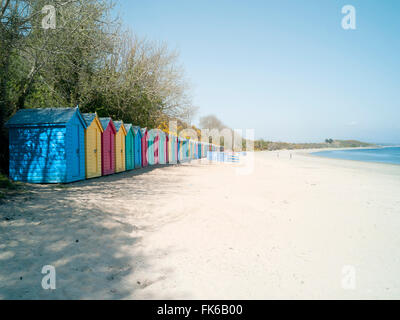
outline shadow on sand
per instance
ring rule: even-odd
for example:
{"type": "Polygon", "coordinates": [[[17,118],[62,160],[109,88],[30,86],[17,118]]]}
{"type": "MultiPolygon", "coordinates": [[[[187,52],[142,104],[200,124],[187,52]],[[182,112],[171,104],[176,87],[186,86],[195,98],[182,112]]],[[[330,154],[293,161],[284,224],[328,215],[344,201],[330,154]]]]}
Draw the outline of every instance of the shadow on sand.
{"type": "Polygon", "coordinates": [[[122,299],[131,297],[135,292],[157,281],[157,277],[146,279],[135,277],[135,270],[150,268],[151,257],[142,255],[139,244],[146,227],[145,218],[151,216],[152,224],[163,218],[153,214],[153,209],[143,212],[141,204],[152,204],[155,208],[160,205],[160,199],[168,197],[168,193],[173,192],[182,177],[165,173],[164,167],[175,167],[170,165],[158,165],[94,179],[63,185],[26,185],[24,192],[7,200],[0,205],[0,299],[122,299]],[[51,265],[56,268],[57,290],[44,290],[41,285],[42,277],[41,270],[44,265],[51,265]],[[151,172],[158,169],[162,170],[155,175],[151,172]]]}

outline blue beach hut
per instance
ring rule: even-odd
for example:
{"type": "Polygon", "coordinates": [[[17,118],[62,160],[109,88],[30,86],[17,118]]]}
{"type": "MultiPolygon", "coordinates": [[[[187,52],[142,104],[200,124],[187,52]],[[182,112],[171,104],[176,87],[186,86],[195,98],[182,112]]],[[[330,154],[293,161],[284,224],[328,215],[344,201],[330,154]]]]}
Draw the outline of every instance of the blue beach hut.
{"type": "Polygon", "coordinates": [[[182,145],[181,138],[179,137],[177,137],[177,163],[181,161],[182,159],[182,145]]]}
{"type": "Polygon", "coordinates": [[[142,138],[142,167],[146,167],[149,165],[148,154],[148,150],[149,136],[147,128],[141,128],[142,138]]]}
{"type": "Polygon", "coordinates": [[[183,161],[181,162],[188,161],[188,154],[189,150],[188,146],[189,140],[185,138],[182,138],[181,143],[181,151],[182,149],[181,159],[179,160],[183,161]]]}
{"type": "Polygon", "coordinates": [[[201,159],[202,157],[202,144],[201,142],[197,142],[197,152],[196,159],[201,159]]]}
{"type": "Polygon", "coordinates": [[[9,172],[11,180],[33,183],[66,183],[85,179],[85,142],[84,137],[87,126],[80,112],[78,107],[74,108],[63,108],[29,109],[20,110],[5,124],[9,129],[9,141],[10,161],[9,172]]]}
{"type": "Polygon", "coordinates": [[[142,166],[142,132],[139,126],[132,126],[132,128],[134,135],[134,159],[135,163],[134,164],[135,168],[141,168],[142,166]]]}

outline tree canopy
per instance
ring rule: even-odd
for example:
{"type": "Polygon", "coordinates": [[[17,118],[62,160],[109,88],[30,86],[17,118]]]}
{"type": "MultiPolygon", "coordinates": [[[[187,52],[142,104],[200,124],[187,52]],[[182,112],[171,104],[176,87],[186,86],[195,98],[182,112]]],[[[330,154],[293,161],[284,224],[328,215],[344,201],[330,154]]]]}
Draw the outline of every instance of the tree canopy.
{"type": "MultiPolygon", "coordinates": [[[[0,137],[2,142],[8,139],[4,124],[17,110],[25,108],[56,107],[73,107],[78,105],[83,112],[97,111],[100,116],[108,116],[145,127],[156,127],[168,119],[180,120],[183,124],[189,124],[196,110],[192,103],[190,87],[178,60],[179,56],[177,52],[169,49],[166,43],[159,43],[144,39],[126,29],[119,19],[113,18],[112,11],[114,4],[111,0],[2,0],[0,4],[0,137]],[[54,26],[46,28],[48,22],[55,22],[54,26]],[[55,17],[51,16],[51,8],[54,8],[55,17]]],[[[0,168],[4,173],[8,167],[8,143],[2,143],[0,147],[0,168]]]]}

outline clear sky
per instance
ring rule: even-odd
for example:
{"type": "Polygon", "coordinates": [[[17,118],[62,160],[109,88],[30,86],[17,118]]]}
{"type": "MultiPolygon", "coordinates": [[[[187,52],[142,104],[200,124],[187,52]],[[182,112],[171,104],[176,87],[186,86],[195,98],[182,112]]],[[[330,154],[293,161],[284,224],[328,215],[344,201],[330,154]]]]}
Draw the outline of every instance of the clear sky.
{"type": "Polygon", "coordinates": [[[400,143],[400,0],[274,0],[121,0],[116,9],[125,23],[137,34],[152,40],[167,42],[171,48],[180,51],[180,59],[193,86],[194,103],[200,108],[195,124],[201,115],[214,114],[231,128],[254,128],[256,137],[269,140],[302,142],[319,141],[329,138],[343,139],[350,138],[373,142],[400,143]],[[356,8],[356,30],[345,30],[341,27],[342,7],[349,4],[356,8]]]}

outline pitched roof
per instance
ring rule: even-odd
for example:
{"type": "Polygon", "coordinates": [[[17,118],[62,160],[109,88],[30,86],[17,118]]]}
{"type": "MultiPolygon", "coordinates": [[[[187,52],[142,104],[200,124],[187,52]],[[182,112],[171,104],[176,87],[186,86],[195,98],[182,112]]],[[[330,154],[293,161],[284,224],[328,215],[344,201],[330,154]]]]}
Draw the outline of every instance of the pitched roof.
{"type": "Polygon", "coordinates": [[[118,130],[122,127],[120,126],[124,123],[121,121],[114,121],[114,124],[117,131],[120,131],[118,130]]]}
{"type": "Polygon", "coordinates": [[[88,126],[90,126],[94,119],[95,119],[96,115],[95,113],[83,113],[82,115],[88,126]]]}
{"type": "Polygon", "coordinates": [[[126,136],[128,132],[127,131],[125,128],[124,124],[123,126],[123,121],[121,120],[117,121],[113,121],[117,134],[120,130],[124,133],[125,137],[126,136]]]}
{"type": "Polygon", "coordinates": [[[105,131],[105,129],[106,129],[108,125],[111,120],[111,118],[109,117],[103,117],[99,118],[102,125],[105,131]]]}
{"type": "Polygon", "coordinates": [[[124,123],[124,125],[125,129],[128,133],[130,129],[133,128],[132,124],[128,123],[124,123]]]}
{"type": "Polygon", "coordinates": [[[142,132],[140,127],[138,126],[132,126],[133,131],[136,136],[139,132],[142,137],[142,132]]]}
{"type": "Polygon", "coordinates": [[[126,136],[128,132],[127,131],[125,128],[124,124],[123,126],[123,121],[121,120],[118,121],[115,121],[113,122],[116,129],[116,132],[119,132],[121,128],[122,130],[122,131],[126,136]]]}
{"type": "Polygon", "coordinates": [[[74,115],[78,108],[37,108],[35,109],[27,109],[19,110],[6,124],[6,126],[19,126],[40,125],[63,124],[67,123],[74,115]]]}
{"type": "Polygon", "coordinates": [[[82,116],[85,121],[87,125],[88,128],[93,122],[97,118],[96,122],[102,133],[104,130],[102,124],[97,115],[97,113],[86,113],[82,114],[82,116]]]}

